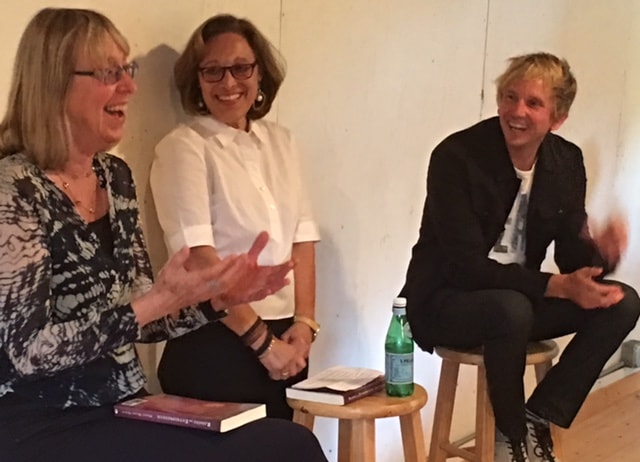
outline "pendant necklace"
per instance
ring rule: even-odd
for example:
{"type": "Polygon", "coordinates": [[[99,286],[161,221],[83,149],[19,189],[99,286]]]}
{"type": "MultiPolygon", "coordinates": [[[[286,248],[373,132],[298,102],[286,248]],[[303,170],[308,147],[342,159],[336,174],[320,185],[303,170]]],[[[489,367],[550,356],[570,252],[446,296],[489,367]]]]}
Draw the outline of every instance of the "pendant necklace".
{"type": "MultiPolygon", "coordinates": [[[[97,199],[95,192],[97,188],[97,183],[94,189],[93,200],[93,204],[86,205],[80,200],[74,194],[69,181],[59,173],[56,174],[61,182],[63,189],[65,193],[76,207],[85,209],[87,211],[93,216],[95,216],[96,205],[97,199]]],[[[88,178],[94,173],[92,169],[89,173],[84,174],[84,178],[88,178]]],[[[72,178],[75,180],[79,179],[79,175],[72,175],[72,178]]]]}

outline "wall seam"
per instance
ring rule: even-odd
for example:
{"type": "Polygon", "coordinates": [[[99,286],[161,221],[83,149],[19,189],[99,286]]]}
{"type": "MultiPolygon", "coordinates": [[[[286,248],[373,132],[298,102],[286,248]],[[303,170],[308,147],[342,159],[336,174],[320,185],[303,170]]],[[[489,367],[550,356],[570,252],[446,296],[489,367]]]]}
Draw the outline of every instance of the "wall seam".
{"type": "Polygon", "coordinates": [[[488,45],[489,25],[490,12],[491,0],[487,0],[487,5],[485,19],[485,31],[484,40],[483,59],[481,77],[480,104],[478,119],[480,120],[482,117],[484,107],[485,99],[485,78],[486,74],[487,54],[488,45]]]}

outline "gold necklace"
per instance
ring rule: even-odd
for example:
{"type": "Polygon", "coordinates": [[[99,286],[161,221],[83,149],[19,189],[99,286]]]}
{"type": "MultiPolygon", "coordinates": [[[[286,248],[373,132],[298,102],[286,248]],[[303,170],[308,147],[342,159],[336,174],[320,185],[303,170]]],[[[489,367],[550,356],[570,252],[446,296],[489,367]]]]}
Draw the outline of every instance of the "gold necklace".
{"type": "MultiPolygon", "coordinates": [[[[93,204],[85,205],[82,201],[78,199],[73,192],[69,181],[64,178],[61,173],[57,173],[58,178],[61,182],[63,189],[65,193],[76,207],[85,209],[87,211],[93,216],[95,216],[95,214],[97,199],[95,192],[97,188],[97,176],[96,179],[96,184],[94,189],[93,200],[93,204]]],[[[94,172],[92,170],[83,177],[88,178],[94,172]]],[[[76,175],[74,179],[79,179],[76,175]]]]}

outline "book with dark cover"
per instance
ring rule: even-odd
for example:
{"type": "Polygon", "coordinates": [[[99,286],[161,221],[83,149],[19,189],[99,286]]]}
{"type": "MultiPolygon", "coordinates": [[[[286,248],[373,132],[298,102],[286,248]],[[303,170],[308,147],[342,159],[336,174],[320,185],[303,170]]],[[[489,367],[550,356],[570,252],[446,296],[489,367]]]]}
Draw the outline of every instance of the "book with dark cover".
{"type": "Polygon", "coordinates": [[[350,368],[332,368],[286,389],[286,394],[287,398],[298,399],[336,405],[345,405],[383,390],[385,387],[385,379],[384,375],[375,375],[373,378],[369,377],[364,378],[360,377],[353,379],[355,385],[346,390],[344,383],[350,379],[344,375],[349,374],[350,368]],[[322,383],[324,386],[309,388],[306,383],[311,381],[314,383],[322,383]],[[340,377],[336,377],[336,369],[339,369],[340,377]],[[337,382],[332,385],[332,381],[337,382]]]}
{"type": "Polygon", "coordinates": [[[125,401],[114,405],[114,414],[119,417],[134,419],[219,432],[226,432],[266,416],[266,404],[248,403],[216,402],[164,394],[157,394],[125,401]]]}

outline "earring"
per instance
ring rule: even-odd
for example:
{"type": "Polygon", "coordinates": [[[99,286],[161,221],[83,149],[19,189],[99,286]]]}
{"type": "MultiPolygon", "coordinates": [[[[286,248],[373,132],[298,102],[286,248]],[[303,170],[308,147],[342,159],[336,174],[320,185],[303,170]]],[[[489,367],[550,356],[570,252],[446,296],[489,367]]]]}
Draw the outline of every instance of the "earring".
{"type": "Polygon", "coordinates": [[[258,90],[258,92],[254,102],[252,106],[254,110],[258,111],[262,109],[266,103],[266,96],[260,87],[258,90]]]}

